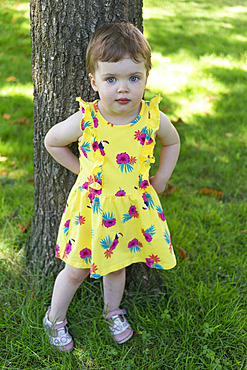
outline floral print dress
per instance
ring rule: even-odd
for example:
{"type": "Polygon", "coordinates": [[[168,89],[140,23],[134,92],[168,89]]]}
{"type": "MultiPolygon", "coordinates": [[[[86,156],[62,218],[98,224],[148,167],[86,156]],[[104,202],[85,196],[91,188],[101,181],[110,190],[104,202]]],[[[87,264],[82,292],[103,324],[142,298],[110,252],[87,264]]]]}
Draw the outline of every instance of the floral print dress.
{"type": "Polygon", "coordinates": [[[149,181],[149,168],[154,159],[153,154],[155,143],[155,133],[159,127],[160,116],[158,106],[161,97],[157,96],[150,101],[142,101],[140,113],[136,119],[127,125],[115,125],[105,121],[98,108],[98,101],[88,103],[78,98],[83,115],[81,123],[82,136],[79,141],[80,172],[68,198],[59,229],[56,250],[56,256],[75,268],[89,268],[91,278],[97,278],[137,262],[143,262],[151,268],[164,269],[170,269],[176,265],[176,261],[166,220],[157,194],[149,181]]]}

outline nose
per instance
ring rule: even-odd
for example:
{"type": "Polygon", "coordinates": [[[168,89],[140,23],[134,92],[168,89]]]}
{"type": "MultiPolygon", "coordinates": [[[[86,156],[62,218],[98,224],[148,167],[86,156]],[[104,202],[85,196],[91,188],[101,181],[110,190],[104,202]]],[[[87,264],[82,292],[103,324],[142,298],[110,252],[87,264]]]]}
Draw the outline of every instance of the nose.
{"type": "Polygon", "coordinates": [[[129,90],[127,82],[123,81],[120,81],[117,88],[117,92],[120,93],[127,93],[129,90]]]}

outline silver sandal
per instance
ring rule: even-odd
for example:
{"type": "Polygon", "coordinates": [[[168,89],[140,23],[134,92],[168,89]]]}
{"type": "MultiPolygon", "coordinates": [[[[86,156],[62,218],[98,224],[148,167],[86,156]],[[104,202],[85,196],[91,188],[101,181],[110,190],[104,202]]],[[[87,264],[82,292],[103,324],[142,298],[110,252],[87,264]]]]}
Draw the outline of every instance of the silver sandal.
{"type": "Polygon", "coordinates": [[[131,338],[133,334],[133,331],[130,325],[124,316],[125,313],[126,315],[126,310],[119,308],[113,311],[112,311],[107,314],[103,313],[103,317],[107,320],[107,322],[111,324],[108,326],[115,341],[119,344],[121,344],[125,342],[131,338]]]}
{"type": "Polygon", "coordinates": [[[72,350],[74,346],[73,340],[71,336],[68,331],[67,325],[67,321],[66,317],[65,320],[59,322],[53,323],[49,320],[49,314],[51,307],[49,307],[47,311],[43,320],[43,323],[44,329],[47,334],[49,341],[50,344],[56,347],[60,350],[66,352],[68,352],[72,350]]]}

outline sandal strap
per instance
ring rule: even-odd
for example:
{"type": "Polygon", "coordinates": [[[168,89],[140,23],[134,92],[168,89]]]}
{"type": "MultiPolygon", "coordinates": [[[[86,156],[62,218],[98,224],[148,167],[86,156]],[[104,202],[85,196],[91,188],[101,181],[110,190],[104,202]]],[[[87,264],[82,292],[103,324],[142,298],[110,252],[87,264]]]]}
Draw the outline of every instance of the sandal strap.
{"type": "Polygon", "coordinates": [[[123,319],[123,322],[118,315],[112,317],[113,322],[110,326],[109,324],[109,328],[113,336],[123,333],[123,332],[130,327],[130,325],[127,320],[126,320],[124,316],[121,315],[123,319]]]}
{"type": "Polygon", "coordinates": [[[67,345],[72,342],[72,338],[68,332],[68,330],[66,326],[62,327],[64,328],[57,329],[57,335],[58,336],[54,337],[50,335],[49,336],[49,340],[50,344],[54,345],[58,347],[62,347],[67,345]]]}
{"type": "Polygon", "coordinates": [[[57,330],[66,326],[67,324],[67,320],[66,318],[61,322],[52,324],[52,328],[56,330],[57,330]]]}
{"type": "Polygon", "coordinates": [[[46,324],[48,327],[56,330],[61,328],[67,325],[68,321],[67,323],[67,319],[66,317],[63,321],[52,323],[49,319],[49,315],[51,307],[52,306],[50,306],[47,311],[45,316],[46,324]]]}
{"type": "Polygon", "coordinates": [[[128,329],[129,328],[131,328],[130,325],[124,316],[126,314],[126,310],[122,309],[118,309],[108,313],[107,315],[104,315],[106,319],[106,320],[111,321],[111,325],[110,323],[109,328],[110,330],[112,335],[115,336],[122,333],[128,329]]]}
{"type": "Polygon", "coordinates": [[[110,312],[107,314],[104,313],[103,316],[107,319],[112,318],[112,316],[118,315],[122,315],[126,314],[126,310],[125,309],[121,309],[119,308],[115,310],[110,312]]]}

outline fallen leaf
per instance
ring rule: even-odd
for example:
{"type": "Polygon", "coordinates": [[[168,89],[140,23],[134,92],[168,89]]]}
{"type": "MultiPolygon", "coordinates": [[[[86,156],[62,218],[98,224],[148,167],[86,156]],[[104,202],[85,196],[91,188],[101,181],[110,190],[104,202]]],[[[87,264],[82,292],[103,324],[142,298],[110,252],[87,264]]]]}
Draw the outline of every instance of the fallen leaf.
{"type": "Polygon", "coordinates": [[[26,163],[27,159],[31,156],[29,155],[28,155],[23,158],[23,162],[26,163]]]}
{"type": "Polygon", "coordinates": [[[3,118],[7,120],[9,120],[11,118],[10,114],[5,113],[4,115],[3,113],[3,118]]]}
{"type": "Polygon", "coordinates": [[[16,16],[14,16],[11,20],[12,23],[15,23],[17,21],[18,17],[16,16]]]}
{"type": "Polygon", "coordinates": [[[183,128],[184,121],[179,117],[177,120],[173,121],[172,122],[174,126],[175,126],[177,130],[182,130],[183,128]]]}
{"type": "Polygon", "coordinates": [[[183,248],[179,247],[178,246],[179,252],[183,260],[185,259],[187,254],[186,253],[186,252],[183,248]]]}
{"type": "Polygon", "coordinates": [[[173,184],[168,183],[166,188],[164,192],[163,191],[162,196],[168,197],[168,196],[172,195],[172,193],[176,190],[178,189],[176,188],[172,185],[173,184]]]}
{"type": "Polygon", "coordinates": [[[24,225],[19,224],[19,226],[21,233],[25,233],[30,225],[31,225],[31,221],[30,220],[28,224],[23,226],[24,225]]]}
{"type": "Polygon", "coordinates": [[[204,189],[198,190],[197,193],[200,194],[207,195],[211,195],[215,197],[221,197],[223,196],[223,192],[219,191],[206,188],[204,189]]]}
{"type": "Polygon", "coordinates": [[[35,292],[34,288],[32,286],[32,296],[31,294],[30,300],[33,300],[35,292]]]}
{"type": "Polygon", "coordinates": [[[132,336],[132,338],[138,335],[140,335],[140,333],[136,332],[134,332],[132,336]]]}
{"type": "Polygon", "coordinates": [[[162,108],[161,111],[165,112],[169,110],[171,108],[168,106],[166,106],[162,108]]]}
{"type": "Polygon", "coordinates": [[[176,121],[172,121],[172,123],[176,125],[177,124],[184,124],[183,120],[179,117],[176,121]]]}
{"type": "Polygon", "coordinates": [[[5,156],[2,157],[0,153],[0,162],[4,162],[8,160],[8,157],[3,157],[5,156]]]}
{"type": "Polygon", "coordinates": [[[23,38],[27,38],[30,36],[28,34],[22,33],[18,35],[20,36],[19,37],[23,38]]]}
{"type": "Polygon", "coordinates": [[[16,124],[27,125],[30,121],[30,119],[25,117],[23,118],[22,118],[9,122],[9,125],[16,124]]]}
{"type": "Polygon", "coordinates": [[[245,233],[246,231],[247,233],[247,229],[240,231],[241,234],[245,233]]]}
{"type": "Polygon", "coordinates": [[[226,133],[225,136],[228,137],[233,137],[234,136],[233,133],[226,133]]]}
{"type": "Polygon", "coordinates": [[[17,81],[17,78],[14,76],[10,76],[5,80],[9,82],[12,81],[17,81]]]}

